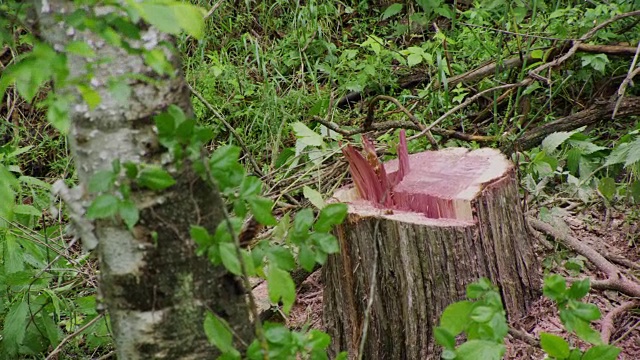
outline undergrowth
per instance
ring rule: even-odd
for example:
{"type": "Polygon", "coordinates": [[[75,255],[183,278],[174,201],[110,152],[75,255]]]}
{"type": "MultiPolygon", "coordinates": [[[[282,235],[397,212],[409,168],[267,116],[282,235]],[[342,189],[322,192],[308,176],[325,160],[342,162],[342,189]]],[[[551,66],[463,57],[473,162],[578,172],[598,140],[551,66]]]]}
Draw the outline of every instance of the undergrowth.
{"type": "MultiPolygon", "coordinates": [[[[524,80],[530,70],[554,57],[568,45],[563,39],[577,39],[601,22],[640,6],[637,1],[483,1],[455,8],[445,1],[407,1],[383,7],[368,1],[311,1],[210,2],[191,1],[207,9],[220,4],[207,19],[204,40],[198,41],[184,35],[180,42],[187,82],[214,108],[194,98],[195,111],[199,124],[214,130],[214,147],[239,144],[238,134],[248,150],[241,159],[254,175],[263,175],[271,195],[285,193],[303,203],[330,192],[344,180],[344,168],[336,162],[341,142],[358,142],[360,135],[344,136],[326,128],[318,118],[347,130],[359,129],[367,117],[367,101],[377,95],[393,96],[424,126],[475,94],[498,85],[524,80]],[[490,61],[505,65],[479,81],[451,82],[453,77],[481,66],[490,61]],[[524,60],[520,66],[510,67],[506,65],[513,58],[524,60]],[[219,113],[231,127],[220,122],[219,113]],[[259,166],[252,168],[250,158],[259,166]]],[[[64,235],[65,214],[50,212],[50,179],[74,179],[74,171],[65,140],[46,123],[43,112],[32,104],[18,101],[15,91],[4,97],[0,164],[2,168],[0,219],[2,261],[0,317],[5,325],[2,346],[27,358],[49,353],[67,334],[81,333],[64,346],[65,357],[108,355],[112,347],[105,316],[95,310],[95,261],[64,235]],[[13,219],[3,218],[9,206],[18,215],[13,219]]],[[[563,66],[547,73],[549,83],[537,82],[513,90],[506,101],[494,92],[440,122],[439,128],[488,136],[488,141],[467,140],[433,132],[440,145],[471,147],[489,146],[514,149],[514,161],[520,165],[523,194],[531,202],[544,204],[541,216],[557,221],[562,211],[554,199],[559,195],[605,206],[636,207],[640,202],[640,126],[637,121],[556,133],[536,148],[518,149],[518,140],[526,131],[587,108],[595,99],[614,96],[619,87],[611,79],[623,79],[629,68],[629,58],[594,52],[581,52],[563,66]]],[[[636,19],[623,19],[596,33],[591,44],[635,44],[639,27],[636,19]]],[[[7,44],[0,58],[6,67],[31,45],[25,29],[5,18],[0,21],[14,30],[2,35],[7,44]]],[[[376,108],[376,121],[407,120],[407,115],[390,102],[381,101],[376,108]]],[[[393,157],[397,128],[375,132],[382,154],[393,157]]],[[[423,136],[409,144],[410,153],[434,148],[423,136]]],[[[640,215],[634,208],[628,221],[637,221],[640,215]]],[[[638,87],[629,87],[626,95],[638,95],[638,87]]],[[[1,5],[2,13],[12,10],[1,5]]],[[[408,129],[408,136],[419,131],[408,129]]],[[[636,237],[628,241],[635,246],[636,237]]]]}

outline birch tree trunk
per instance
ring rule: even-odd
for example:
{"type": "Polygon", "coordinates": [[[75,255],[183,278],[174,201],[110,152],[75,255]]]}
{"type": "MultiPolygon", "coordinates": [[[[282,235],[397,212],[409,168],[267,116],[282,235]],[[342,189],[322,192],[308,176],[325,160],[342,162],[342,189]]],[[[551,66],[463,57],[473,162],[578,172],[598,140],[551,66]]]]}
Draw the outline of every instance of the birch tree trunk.
{"type": "MultiPolygon", "coordinates": [[[[119,359],[213,359],[218,353],[209,343],[203,329],[204,316],[208,309],[227,320],[236,335],[247,342],[253,334],[244,289],[236,279],[222,268],[213,266],[206,257],[196,256],[194,243],[189,234],[190,224],[205,226],[212,234],[223,217],[221,210],[223,205],[220,195],[205,184],[187,164],[177,174],[166,162],[167,150],[159,145],[152,117],[173,104],[179,106],[188,116],[192,114],[189,91],[182,76],[179,56],[163,47],[163,42],[175,45],[174,39],[152,27],[141,29],[142,39],[133,45],[148,49],[162,49],[175,69],[175,76],[160,76],[146,65],[142,55],[132,55],[89,32],[77,31],[56,18],[56,14],[69,13],[73,8],[73,2],[61,0],[35,1],[42,36],[58,51],[71,41],[82,41],[90,45],[96,53],[90,85],[101,97],[100,104],[91,111],[78,94],[71,104],[71,125],[68,137],[77,171],[80,189],[86,189],[89,180],[98,171],[111,169],[113,161],[162,165],[178,183],[159,193],[133,187],[131,197],[140,211],[140,219],[132,232],[119,220],[99,220],[94,223],[94,234],[98,241],[97,251],[100,271],[100,291],[109,314],[119,359]],[[110,77],[126,74],[142,75],[153,78],[153,83],[130,79],[131,95],[126,103],[120,102],[107,90],[110,77]]],[[[68,65],[72,76],[83,76],[87,68],[86,59],[70,56],[68,65]]],[[[74,89],[57,89],[73,93],[74,89]]],[[[84,200],[91,199],[84,193],[84,200]]]]}

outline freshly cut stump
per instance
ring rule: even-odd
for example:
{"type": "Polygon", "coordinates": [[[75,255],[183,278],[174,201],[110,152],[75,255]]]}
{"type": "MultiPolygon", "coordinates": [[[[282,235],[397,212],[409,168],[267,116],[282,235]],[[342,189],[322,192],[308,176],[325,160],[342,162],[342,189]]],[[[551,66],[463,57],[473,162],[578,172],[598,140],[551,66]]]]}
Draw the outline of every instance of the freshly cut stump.
{"type": "Polygon", "coordinates": [[[419,153],[407,156],[409,169],[395,160],[385,163],[382,169],[395,184],[390,192],[393,198],[378,202],[363,200],[355,186],[338,190],[334,195],[335,200],[349,204],[348,218],[334,230],[341,247],[341,253],[330,256],[324,267],[324,322],[332,339],[332,352],[348,350],[351,359],[358,355],[373,278],[375,282],[369,323],[363,352],[365,359],[427,359],[437,356],[433,330],[446,306],[465,297],[466,285],[484,276],[499,286],[508,317],[513,320],[524,315],[529,305],[537,296],[540,284],[538,266],[526,228],[519,200],[514,166],[502,153],[492,149],[473,150],[453,148],[439,151],[419,153]],[[400,180],[395,180],[402,166],[400,180]]]}

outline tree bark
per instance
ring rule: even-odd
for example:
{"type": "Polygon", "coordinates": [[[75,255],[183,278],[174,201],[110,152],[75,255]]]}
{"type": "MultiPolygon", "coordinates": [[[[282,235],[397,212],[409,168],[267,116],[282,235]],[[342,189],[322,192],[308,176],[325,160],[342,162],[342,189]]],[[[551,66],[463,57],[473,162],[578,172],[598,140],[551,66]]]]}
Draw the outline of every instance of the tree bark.
{"type": "MultiPolygon", "coordinates": [[[[534,255],[520,206],[513,165],[496,150],[482,149],[469,152],[465,149],[448,149],[440,151],[409,155],[410,169],[393,189],[393,206],[384,206],[363,200],[354,188],[345,188],[335,193],[336,200],[349,203],[349,214],[346,221],[335,229],[342,253],[330,256],[323,269],[325,288],[323,313],[327,329],[332,338],[333,351],[348,350],[353,359],[358,356],[360,343],[365,335],[363,354],[365,359],[425,359],[438,357],[433,331],[444,308],[454,302],[465,298],[465,286],[481,277],[487,277],[499,286],[508,317],[513,320],[525,315],[528,306],[538,295],[540,282],[537,261],[534,255]],[[367,315],[369,319],[368,332],[364,333],[367,315]],[[370,313],[366,314],[368,301],[372,301],[370,313]]],[[[397,178],[399,160],[384,164],[391,180],[397,178]]]]}
{"type": "MultiPolygon", "coordinates": [[[[41,33],[54,48],[60,50],[71,41],[82,41],[90,45],[103,63],[93,62],[93,73],[90,84],[100,94],[101,103],[91,111],[74,89],[58,89],[75,95],[71,107],[71,125],[68,137],[77,171],[80,188],[86,189],[89,180],[98,171],[111,169],[113,161],[162,165],[178,182],[161,193],[133,187],[131,197],[140,211],[140,220],[131,232],[120,220],[96,220],[94,233],[97,239],[100,274],[100,290],[110,316],[118,359],[213,359],[219,353],[208,341],[202,326],[207,309],[227,320],[238,337],[246,341],[251,340],[252,332],[245,290],[238,281],[222,267],[214,267],[206,257],[197,256],[189,231],[191,224],[205,226],[212,234],[223,217],[221,209],[224,205],[219,194],[211,189],[186,164],[178,172],[166,163],[167,150],[159,145],[152,117],[173,104],[179,106],[188,116],[192,115],[190,94],[182,76],[179,56],[164,47],[163,42],[175,45],[175,39],[151,27],[141,30],[142,39],[131,44],[146,49],[162,49],[176,70],[173,76],[160,76],[145,64],[143,56],[130,54],[121,48],[112,46],[94,34],[74,30],[57,19],[56,14],[70,13],[74,2],[59,0],[35,1],[39,17],[41,33]],[[120,102],[109,92],[107,84],[112,77],[127,74],[143,75],[153,78],[153,83],[136,80],[128,80],[132,93],[127,102],[120,102]]],[[[85,58],[69,56],[70,77],[86,76],[88,62],[85,58]]]]}

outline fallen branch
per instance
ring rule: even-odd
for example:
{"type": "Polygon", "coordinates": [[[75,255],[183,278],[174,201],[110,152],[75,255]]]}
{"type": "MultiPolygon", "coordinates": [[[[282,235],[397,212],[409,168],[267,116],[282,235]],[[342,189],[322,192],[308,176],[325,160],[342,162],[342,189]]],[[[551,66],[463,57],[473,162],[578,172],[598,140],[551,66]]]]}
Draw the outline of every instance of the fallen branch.
{"type": "MultiPolygon", "coordinates": [[[[418,127],[415,123],[404,121],[390,121],[374,123],[370,126],[370,130],[366,130],[362,128],[351,130],[342,129],[341,127],[334,123],[318,117],[314,117],[313,120],[323,125],[329,129],[345,136],[351,136],[369,131],[381,131],[401,129],[421,131],[424,128],[418,127]]],[[[491,142],[500,140],[500,137],[496,136],[474,135],[464,133],[457,131],[435,127],[431,131],[437,135],[454,138],[466,141],[491,142]]]]}
{"type": "MultiPolygon", "coordinates": [[[[543,140],[549,134],[560,131],[569,131],[587,125],[591,125],[610,117],[616,107],[616,103],[608,101],[599,101],[589,108],[573,114],[539,126],[527,132],[517,140],[517,150],[526,150],[535,146],[543,140]]],[[[640,97],[636,96],[631,96],[623,98],[618,109],[617,117],[640,115],[640,97]]],[[[514,144],[508,144],[501,149],[508,154],[514,150],[514,144]]]]}
{"type": "Polygon", "coordinates": [[[604,343],[608,344],[613,333],[614,327],[614,322],[615,318],[624,313],[636,307],[640,306],[640,302],[636,300],[631,300],[633,301],[628,301],[621,304],[608,313],[603,320],[601,326],[601,337],[604,343]]]}
{"type": "MultiPolygon", "coordinates": [[[[408,116],[412,123],[416,125],[422,131],[424,128],[419,119],[417,118],[396,99],[394,97],[383,95],[378,95],[370,101],[368,109],[367,116],[363,125],[363,129],[367,131],[370,130],[375,118],[375,107],[376,103],[382,100],[386,100],[391,102],[395,104],[400,110],[408,116]]],[[[439,147],[436,141],[433,137],[430,131],[427,130],[426,133],[428,139],[433,148],[437,150],[439,147]]]]}
{"type": "Polygon", "coordinates": [[[608,260],[598,252],[578,239],[568,234],[565,234],[549,224],[534,218],[528,217],[529,224],[535,229],[543,232],[552,236],[558,241],[568,248],[585,257],[606,275],[607,279],[603,280],[591,280],[591,287],[595,289],[612,290],[616,290],[631,297],[640,297],[640,283],[629,278],[615,265],[608,260]]]}
{"type": "Polygon", "coordinates": [[[617,93],[618,99],[611,118],[614,119],[616,115],[621,102],[625,94],[627,86],[631,81],[640,71],[640,67],[636,67],[637,62],[640,51],[640,42],[638,42],[638,45],[635,51],[635,54],[626,77],[620,85],[617,93]]]}

